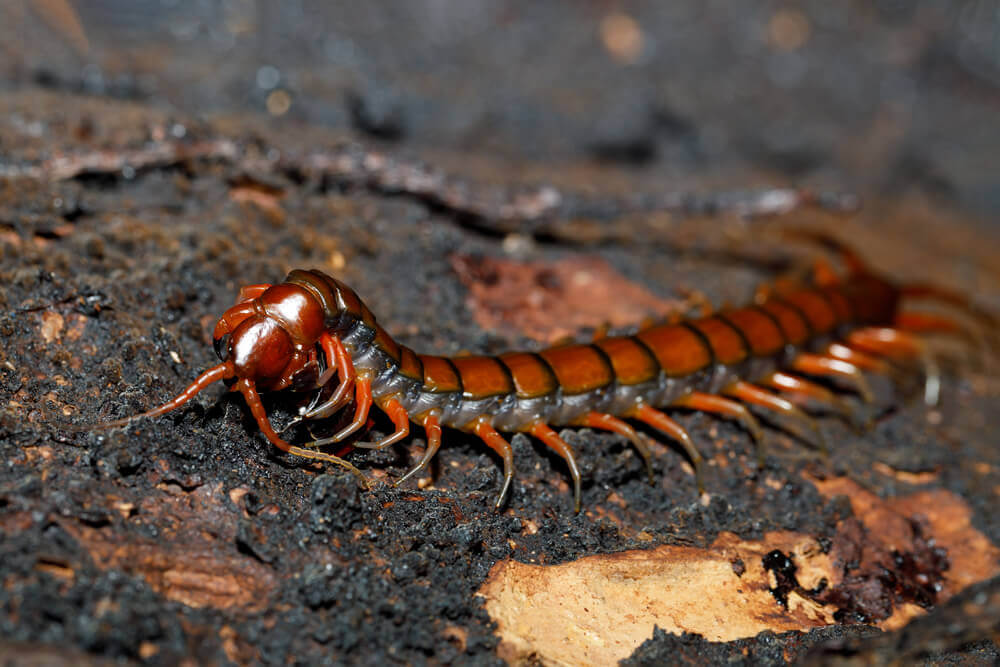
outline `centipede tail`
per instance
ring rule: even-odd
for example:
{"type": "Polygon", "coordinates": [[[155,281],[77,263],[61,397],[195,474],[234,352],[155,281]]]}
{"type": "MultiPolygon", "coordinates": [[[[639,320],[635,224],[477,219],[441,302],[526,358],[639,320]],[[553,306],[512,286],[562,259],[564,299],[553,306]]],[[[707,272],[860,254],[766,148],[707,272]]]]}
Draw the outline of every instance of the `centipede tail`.
{"type": "MultiPolygon", "coordinates": [[[[427,445],[420,461],[395,482],[400,485],[425,470],[441,446],[443,426],[473,434],[502,459],[503,479],[494,507],[501,507],[510,494],[515,469],[514,450],[502,433],[522,432],[539,441],[564,461],[572,481],[574,509],[581,510],[583,482],[574,450],[558,432],[561,427],[586,427],[618,434],[634,446],[652,483],[654,459],[648,436],[628,422],[637,422],[675,442],[691,462],[698,491],[703,491],[703,457],[692,437],[668,412],[693,409],[737,422],[750,436],[761,464],[766,454],[765,434],[752,410],[826,452],[829,448],[812,413],[832,413],[859,427],[865,420],[841,395],[850,391],[867,403],[876,400],[865,374],[893,375],[917,363],[925,373],[925,401],[935,403],[941,392],[937,357],[920,334],[949,334],[986,348],[985,339],[947,316],[902,308],[904,298],[934,299],[961,310],[995,337],[998,320],[957,294],[929,286],[897,287],[870,272],[855,253],[836,240],[813,231],[794,234],[837,252],[848,273],[841,276],[824,260],[813,264],[811,282],[780,280],[759,291],[752,305],[714,309],[702,299],[695,318],[676,316],[659,323],[646,323],[632,336],[608,336],[605,330],[590,343],[567,343],[535,352],[513,352],[497,356],[436,356],[417,353],[392,339],[353,290],[319,271],[292,271],[283,283],[250,285],[240,289],[236,304],[221,316],[213,335],[221,363],[203,373],[177,397],[138,416],[155,417],[180,407],[214,381],[234,381],[265,437],[281,451],[340,466],[368,482],[354,465],[317,448],[353,437],[367,425],[373,405],[390,418],[394,430],[376,443],[353,443],[360,448],[383,449],[408,438],[411,421],[423,427],[427,445]],[[323,419],[354,406],[349,424],[333,435],[296,446],[284,441],[271,425],[258,392],[293,388],[317,392],[312,402],[292,423],[323,419]]],[[[118,420],[104,426],[122,426],[130,420],[118,420]]]]}

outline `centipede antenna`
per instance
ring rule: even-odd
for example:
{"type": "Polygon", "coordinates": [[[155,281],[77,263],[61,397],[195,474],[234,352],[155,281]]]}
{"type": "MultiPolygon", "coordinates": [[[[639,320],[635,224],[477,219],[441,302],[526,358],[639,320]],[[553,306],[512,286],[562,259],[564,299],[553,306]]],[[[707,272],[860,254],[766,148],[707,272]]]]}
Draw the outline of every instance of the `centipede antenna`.
{"type": "Polygon", "coordinates": [[[290,446],[287,452],[300,457],[320,461],[333,464],[343,468],[352,473],[363,485],[367,489],[371,489],[371,480],[360,470],[345,460],[332,454],[303,448],[295,446],[290,446]]]}
{"type": "Polygon", "coordinates": [[[167,402],[157,407],[142,413],[121,419],[85,427],[80,430],[100,430],[128,425],[135,419],[157,417],[181,407],[206,388],[216,382],[233,376],[235,372],[231,363],[223,362],[205,371],[200,375],[179,395],[167,402]]]}

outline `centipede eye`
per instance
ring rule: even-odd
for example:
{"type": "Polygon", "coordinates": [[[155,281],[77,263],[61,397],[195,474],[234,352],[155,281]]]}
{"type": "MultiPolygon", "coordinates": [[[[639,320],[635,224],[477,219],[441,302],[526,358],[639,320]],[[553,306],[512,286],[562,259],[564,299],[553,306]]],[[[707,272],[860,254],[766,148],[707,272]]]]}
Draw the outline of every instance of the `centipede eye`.
{"type": "Polygon", "coordinates": [[[229,348],[230,334],[228,333],[220,337],[213,340],[214,348],[218,357],[219,357],[221,361],[226,361],[229,354],[229,348]]]}

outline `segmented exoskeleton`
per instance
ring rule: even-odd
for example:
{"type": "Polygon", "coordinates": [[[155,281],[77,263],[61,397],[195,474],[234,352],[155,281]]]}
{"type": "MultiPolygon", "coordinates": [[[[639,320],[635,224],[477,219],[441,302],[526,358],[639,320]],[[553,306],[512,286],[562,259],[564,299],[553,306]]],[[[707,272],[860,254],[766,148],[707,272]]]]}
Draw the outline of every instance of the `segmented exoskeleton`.
{"type": "Polygon", "coordinates": [[[352,289],[320,271],[293,270],[281,284],[243,286],[237,303],[223,314],[213,333],[221,363],[203,373],[176,399],[138,416],[156,416],[177,408],[216,380],[234,381],[268,440],[283,451],[340,465],[365,478],[351,463],[316,448],[345,439],[366,424],[371,406],[376,404],[393,422],[396,431],[377,443],[356,445],[383,449],[407,437],[412,420],[425,428],[428,446],[419,463],[396,483],[403,482],[424,468],[439,449],[443,425],[475,434],[503,459],[504,481],[495,505],[502,505],[513,479],[513,449],[500,432],[526,432],[542,441],[567,462],[574,484],[575,507],[580,509],[580,476],[572,449],[551,427],[580,426],[616,432],[630,440],[644,459],[652,480],[651,454],[647,441],[626,420],[640,421],[676,440],[689,456],[701,488],[701,456],[686,430],[661,409],[675,407],[704,411],[740,421],[761,448],[761,429],[747,404],[775,412],[800,433],[825,448],[814,421],[799,408],[809,406],[851,416],[840,396],[808,378],[839,378],[866,400],[872,399],[864,372],[887,372],[886,357],[923,360],[928,401],[937,399],[937,369],[918,333],[959,331],[956,321],[900,309],[903,297],[939,298],[981,315],[958,296],[932,287],[897,287],[870,272],[852,252],[826,237],[813,237],[839,252],[849,272],[842,279],[820,263],[811,284],[761,293],[755,304],[643,328],[634,334],[499,356],[444,357],[420,354],[394,341],[352,289]],[[334,436],[292,447],[273,430],[259,398],[259,391],[324,388],[337,376],[338,384],[325,400],[301,411],[299,420],[325,419],[354,401],[353,421],[334,436]]]}

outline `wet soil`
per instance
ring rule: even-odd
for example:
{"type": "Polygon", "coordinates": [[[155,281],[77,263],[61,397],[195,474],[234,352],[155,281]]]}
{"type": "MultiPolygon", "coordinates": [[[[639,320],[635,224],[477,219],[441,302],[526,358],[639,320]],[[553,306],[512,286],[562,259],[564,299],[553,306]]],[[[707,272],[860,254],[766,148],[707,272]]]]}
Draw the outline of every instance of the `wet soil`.
{"type": "MultiPolygon", "coordinates": [[[[970,130],[998,97],[989,69],[952,57],[963,33],[935,32],[925,14],[848,16],[865,27],[864,45],[910,28],[903,73],[927,75],[916,91],[938,106],[954,103],[955,143],[940,138],[925,113],[886,117],[868,106],[831,110],[807,91],[784,91],[789,131],[756,132],[761,110],[728,116],[712,95],[673,116],[659,97],[599,94],[576,80],[582,71],[616,72],[603,55],[541,57],[535,80],[570,71],[559,87],[535,89],[526,107],[521,89],[477,95],[495,68],[484,66],[458,98],[442,103],[448,72],[425,79],[381,65],[310,96],[302,92],[306,55],[279,39],[280,71],[299,83],[289,115],[277,119],[256,82],[262,65],[243,51],[215,71],[205,53],[168,39],[129,67],[140,47],[107,39],[98,69],[81,69],[66,28],[40,27],[30,8],[18,20],[57,44],[47,61],[30,48],[5,50],[0,112],[0,651],[19,660],[174,663],[499,663],[495,627],[477,593],[494,564],[507,558],[540,565],[664,544],[708,548],[723,531],[749,541],[782,529],[812,536],[821,544],[843,539],[855,511],[844,495],[823,495],[815,481],[845,476],[884,498],[944,488],[968,503],[975,528],[999,545],[996,371],[982,364],[948,364],[941,406],[924,407],[915,381],[878,382],[871,428],[860,431],[832,417],[819,422],[834,450],[829,462],[779,429],[769,429],[763,469],[746,434],[733,424],[696,414],[678,416],[706,457],[706,494],[699,496],[684,455],[668,445],[656,447],[654,485],[647,483],[641,459],[619,438],[583,430],[565,431],[582,467],[584,512],[574,515],[564,463],[521,434],[512,437],[518,472],[509,502],[500,513],[491,509],[500,481],[499,460],[473,438],[451,431],[430,472],[404,489],[386,484],[420,458],[423,435],[385,452],[353,451],[348,458],[378,482],[367,492],[348,474],[279,453],[262,438],[242,401],[219,386],[169,416],[103,432],[77,428],[135,414],[169,399],[215,360],[210,329],[243,284],[280,281],[291,268],[320,268],[352,285],[395,338],[422,351],[450,354],[538,346],[566,322],[542,309],[519,326],[469,286],[548,265],[534,280],[549,297],[588,300],[565,281],[579,265],[608,267],[637,297],[629,305],[659,316],[657,304],[688,303],[693,290],[717,304],[747,302],[757,286],[819,251],[781,241],[771,230],[787,224],[820,226],[850,240],[877,268],[900,280],[929,280],[960,289],[995,310],[1000,304],[997,231],[976,214],[995,211],[995,187],[979,169],[995,152],[988,122],[977,139],[970,130]],[[730,127],[734,140],[719,143],[717,127],[730,127]]],[[[977,583],[943,603],[932,595],[934,582],[954,576],[914,513],[921,549],[828,598],[845,624],[719,643],[656,631],[629,662],[814,661],[997,660],[999,579],[977,583]],[[900,601],[899,581],[929,584],[910,592],[929,613],[899,630],[885,633],[865,624],[900,601]],[[871,579],[883,582],[879,599],[868,599],[871,579]]],[[[662,51],[639,73],[630,68],[622,89],[653,91],[670,64],[662,51]]],[[[572,322],[583,331],[617,323],[618,292],[605,290],[590,322],[572,322]]],[[[308,397],[282,394],[265,399],[275,425],[284,425],[308,397]]],[[[557,18],[573,36],[598,31],[599,18],[566,9],[557,18]]],[[[814,22],[821,62],[850,30],[814,22]]],[[[872,54],[849,100],[864,100],[885,64],[872,54]]],[[[651,35],[670,18],[650,9],[635,14],[651,35]]],[[[115,25],[82,15],[92,42],[115,25]]],[[[712,72],[716,57],[698,50],[690,66],[712,72]]],[[[284,21],[256,14],[260,35],[284,21]]],[[[474,52],[475,40],[450,46],[449,56],[474,52]]],[[[517,26],[536,25],[518,10],[505,20],[517,26]]],[[[378,416],[367,440],[392,428],[378,416]]],[[[359,37],[361,54],[383,53],[359,37]]],[[[677,91],[696,86],[685,72],[677,91]]]]}

